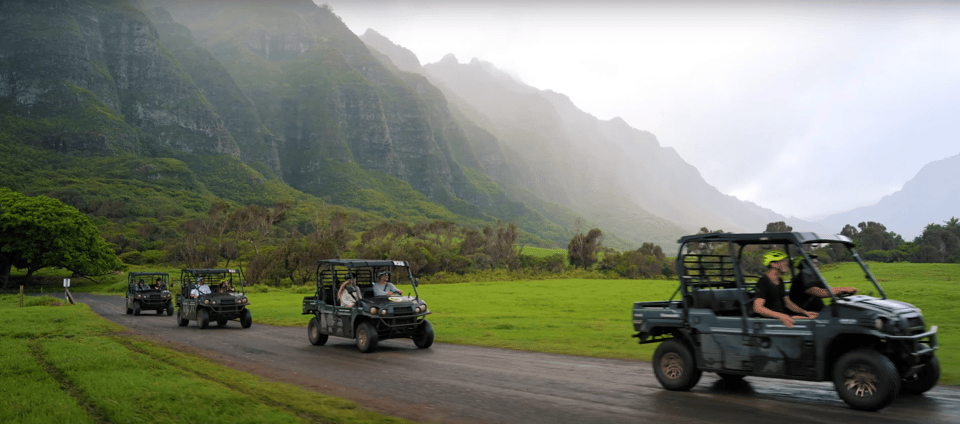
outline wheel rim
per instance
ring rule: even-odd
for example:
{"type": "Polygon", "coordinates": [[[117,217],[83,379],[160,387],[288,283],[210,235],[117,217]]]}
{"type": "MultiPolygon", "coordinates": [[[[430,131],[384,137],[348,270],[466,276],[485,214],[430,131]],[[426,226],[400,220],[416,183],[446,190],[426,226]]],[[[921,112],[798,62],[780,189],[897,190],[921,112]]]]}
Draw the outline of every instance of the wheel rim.
{"type": "Polygon", "coordinates": [[[311,326],[310,331],[310,336],[312,340],[317,340],[319,336],[319,332],[317,327],[315,326],[311,326]]]}
{"type": "Polygon", "coordinates": [[[877,393],[878,376],[871,368],[865,365],[860,365],[848,369],[845,375],[845,380],[844,384],[846,389],[858,397],[870,397],[877,393]]]}
{"type": "Polygon", "coordinates": [[[361,346],[366,346],[368,342],[368,336],[367,332],[363,329],[361,329],[358,335],[358,341],[361,346]]]}
{"type": "Polygon", "coordinates": [[[662,371],[665,376],[670,379],[678,379],[684,374],[684,362],[682,358],[679,354],[672,352],[666,354],[661,358],[660,365],[662,371]]]}

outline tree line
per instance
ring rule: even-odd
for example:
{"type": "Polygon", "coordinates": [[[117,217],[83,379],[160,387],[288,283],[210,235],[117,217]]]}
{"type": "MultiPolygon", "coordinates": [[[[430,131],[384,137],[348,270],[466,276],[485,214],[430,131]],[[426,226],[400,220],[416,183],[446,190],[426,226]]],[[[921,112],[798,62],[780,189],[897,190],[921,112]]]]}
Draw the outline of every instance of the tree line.
{"type": "MultiPolygon", "coordinates": [[[[224,202],[214,204],[203,216],[186,221],[179,230],[152,223],[137,223],[134,237],[116,234],[103,238],[90,217],[71,206],[45,196],[31,197],[0,187],[0,281],[6,289],[11,266],[27,270],[27,279],[40,268],[61,267],[80,275],[97,275],[125,269],[126,265],[174,264],[197,269],[234,265],[245,269],[247,280],[270,285],[305,284],[313,281],[317,259],[331,258],[399,259],[409,262],[415,275],[426,276],[441,273],[466,274],[499,269],[529,274],[559,274],[572,269],[588,270],[606,277],[639,279],[674,278],[674,263],[657,244],[645,243],[635,250],[619,251],[603,246],[603,232],[596,227],[583,234],[578,228],[568,244],[566,253],[540,257],[523,255],[523,246],[517,246],[517,225],[503,222],[480,228],[471,228],[443,220],[419,223],[379,222],[360,232],[351,225],[356,218],[334,208],[316,211],[312,219],[287,222],[287,216],[292,204],[233,206],[224,202]]],[[[960,220],[952,218],[944,224],[928,224],[922,235],[909,242],[874,221],[845,226],[840,233],[851,238],[866,261],[960,262],[960,220]]],[[[850,260],[844,250],[817,251],[822,262],[850,260]]],[[[793,231],[785,222],[768,223],[765,232],[793,231]]],[[[722,246],[693,246],[706,252],[722,246]]],[[[701,228],[700,233],[723,232],[701,228]]],[[[751,257],[745,257],[747,267],[751,257]]]]}

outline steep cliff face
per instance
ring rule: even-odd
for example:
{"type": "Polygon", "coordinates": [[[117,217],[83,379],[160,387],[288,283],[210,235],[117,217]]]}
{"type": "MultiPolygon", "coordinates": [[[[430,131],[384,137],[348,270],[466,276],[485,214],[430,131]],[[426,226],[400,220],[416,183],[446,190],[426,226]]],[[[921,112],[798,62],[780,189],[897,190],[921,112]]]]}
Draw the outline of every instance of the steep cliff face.
{"type": "Polygon", "coordinates": [[[188,28],[175,22],[166,10],[157,7],[146,12],[160,35],[160,42],[172,54],[183,71],[187,73],[208,102],[214,107],[218,116],[235,141],[240,151],[240,159],[249,163],[261,163],[278,175],[283,173],[277,146],[278,140],[263,124],[254,104],[211,53],[197,43],[188,28]]]}
{"type": "Polygon", "coordinates": [[[144,135],[150,149],[172,149],[187,152],[205,152],[238,155],[239,149],[211,106],[158,42],[158,33],[144,14],[124,1],[71,1],[57,0],[15,1],[0,1],[0,99],[6,119],[35,132],[21,135],[23,141],[55,150],[83,154],[109,154],[121,151],[139,151],[144,147],[137,133],[144,135]]]}
{"type": "Polygon", "coordinates": [[[335,189],[321,182],[329,176],[331,165],[355,162],[363,171],[384,173],[402,179],[434,201],[447,206],[463,207],[462,201],[481,206],[485,199],[463,171],[460,160],[477,162],[462,130],[450,116],[439,92],[420,75],[397,76],[399,71],[385,67],[332,11],[305,0],[264,3],[252,1],[225,2],[156,0],[144,3],[168,10],[175,20],[189,27],[194,37],[222,63],[253,101],[265,126],[278,137],[278,153],[284,169],[284,180],[293,186],[322,196],[330,193],[315,191],[335,189]]]}

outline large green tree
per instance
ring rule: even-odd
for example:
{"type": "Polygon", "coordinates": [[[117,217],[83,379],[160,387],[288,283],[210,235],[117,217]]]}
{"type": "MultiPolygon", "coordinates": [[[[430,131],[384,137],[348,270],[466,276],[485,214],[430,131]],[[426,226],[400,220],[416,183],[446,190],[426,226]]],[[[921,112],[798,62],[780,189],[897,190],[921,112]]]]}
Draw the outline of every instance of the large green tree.
{"type": "Polygon", "coordinates": [[[101,275],[107,272],[123,270],[124,266],[117,257],[114,251],[101,236],[90,218],[78,210],[59,201],[45,196],[30,197],[0,186],[0,280],[4,289],[8,289],[11,266],[27,270],[27,280],[38,270],[47,267],[61,267],[80,275],[101,275]]]}

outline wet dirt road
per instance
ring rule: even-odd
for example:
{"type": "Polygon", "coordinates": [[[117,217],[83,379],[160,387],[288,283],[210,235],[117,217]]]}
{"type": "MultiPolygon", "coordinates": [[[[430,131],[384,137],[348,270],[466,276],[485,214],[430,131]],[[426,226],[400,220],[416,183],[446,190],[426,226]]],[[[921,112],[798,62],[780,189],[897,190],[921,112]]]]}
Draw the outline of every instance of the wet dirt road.
{"type": "Polygon", "coordinates": [[[409,339],[381,341],[375,354],[361,354],[351,340],[331,337],[325,346],[312,346],[306,338],[307,315],[301,328],[278,327],[257,324],[255,308],[253,327],[243,330],[235,320],[225,327],[200,330],[194,321],[187,327],[177,327],[175,316],[156,315],[151,311],[141,316],[125,315],[124,297],[77,294],[75,299],[86,304],[103,317],[127,327],[147,339],[209,358],[226,366],[328,394],[355,400],[364,407],[390,415],[421,421],[449,423],[638,423],[642,422],[755,423],[835,423],[839,422],[900,423],[960,423],[960,388],[939,386],[922,396],[901,396],[894,404],[876,413],[855,411],[838,398],[830,383],[812,383],[750,377],[736,385],[727,385],[711,373],[707,373],[691,392],[672,392],[660,388],[649,363],[535,353],[434,343],[430,349],[418,350],[409,339]]]}

